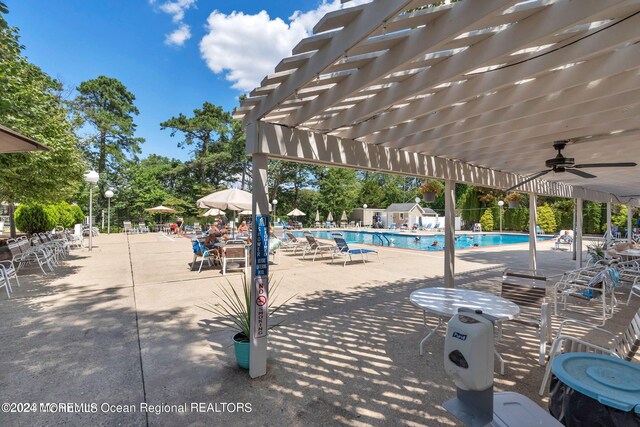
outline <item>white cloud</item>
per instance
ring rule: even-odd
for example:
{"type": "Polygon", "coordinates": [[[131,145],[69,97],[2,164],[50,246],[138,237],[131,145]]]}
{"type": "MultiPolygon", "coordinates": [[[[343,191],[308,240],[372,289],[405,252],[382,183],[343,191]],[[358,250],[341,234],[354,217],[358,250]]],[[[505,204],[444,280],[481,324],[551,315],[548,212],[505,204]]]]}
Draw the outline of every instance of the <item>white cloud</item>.
{"type": "Polygon", "coordinates": [[[185,42],[191,38],[191,34],[189,26],[185,24],[181,24],[178,28],[171,33],[165,36],[165,44],[173,46],[182,46],[185,42]]]}
{"type": "MultiPolygon", "coordinates": [[[[247,15],[242,12],[233,12],[227,15],[216,10],[212,12],[208,18],[206,27],[208,32],[200,42],[201,55],[213,72],[224,74],[225,78],[232,83],[233,88],[247,92],[256,87],[266,75],[273,72],[275,66],[283,58],[290,55],[293,47],[302,39],[311,34],[313,26],[327,13],[342,7],[340,0],[323,1],[317,8],[306,12],[296,11],[288,18],[289,24],[279,18],[271,19],[265,10],[253,15],[247,15]]],[[[369,2],[371,0],[356,0],[345,4],[349,7],[357,4],[369,2]]]]}
{"type": "Polygon", "coordinates": [[[167,14],[172,16],[172,21],[177,24],[180,24],[178,28],[169,34],[165,34],[165,44],[175,46],[182,46],[191,36],[190,27],[183,23],[185,11],[196,5],[196,0],[182,0],[166,1],[160,4],[159,5],[158,0],[148,0],[149,4],[167,14]]]}
{"type": "Polygon", "coordinates": [[[196,0],[176,0],[174,1],[168,1],[164,3],[159,6],[160,10],[172,16],[173,22],[178,23],[184,19],[184,12],[196,4],[196,0]]]}

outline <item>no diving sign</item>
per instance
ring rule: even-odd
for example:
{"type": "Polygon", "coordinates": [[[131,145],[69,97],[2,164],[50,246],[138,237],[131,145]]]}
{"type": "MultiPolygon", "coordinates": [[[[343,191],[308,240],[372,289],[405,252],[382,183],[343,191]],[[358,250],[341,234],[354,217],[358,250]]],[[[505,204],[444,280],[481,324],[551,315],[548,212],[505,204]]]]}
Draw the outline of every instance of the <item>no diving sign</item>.
{"type": "Polygon", "coordinates": [[[267,336],[268,324],[268,276],[256,276],[254,281],[255,291],[255,304],[254,329],[254,337],[258,338],[267,336]]]}

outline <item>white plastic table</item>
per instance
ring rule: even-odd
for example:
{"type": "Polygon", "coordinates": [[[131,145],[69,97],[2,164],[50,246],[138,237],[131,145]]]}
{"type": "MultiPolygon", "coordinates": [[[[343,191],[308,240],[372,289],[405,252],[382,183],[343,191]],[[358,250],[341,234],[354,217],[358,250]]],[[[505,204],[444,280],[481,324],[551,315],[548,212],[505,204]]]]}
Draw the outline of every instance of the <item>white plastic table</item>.
{"type": "MultiPolygon", "coordinates": [[[[457,313],[459,308],[479,309],[484,313],[495,317],[499,322],[513,319],[518,316],[520,310],[518,305],[508,300],[493,294],[473,290],[454,288],[441,288],[437,287],[420,289],[411,293],[410,300],[414,305],[423,310],[423,318],[424,324],[427,329],[427,335],[420,341],[420,355],[422,355],[424,343],[442,326],[443,320],[453,317],[457,313]],[[426,316],[428,312],[438,317],[438,325],[432,329],[427,325],[426,316]]],[[[504,362],[500,354],[495,351],[501,363],[501,373],[504,374],[504,362]]]]}

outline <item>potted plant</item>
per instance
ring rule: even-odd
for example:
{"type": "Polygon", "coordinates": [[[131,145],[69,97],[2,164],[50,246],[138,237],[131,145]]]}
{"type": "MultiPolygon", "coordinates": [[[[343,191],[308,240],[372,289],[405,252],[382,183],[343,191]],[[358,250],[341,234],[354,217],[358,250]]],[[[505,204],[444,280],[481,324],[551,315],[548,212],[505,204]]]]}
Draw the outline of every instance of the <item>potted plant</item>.
{"type": "Polygon", "coordinates": [[[605,258],[607,246],[606,240],[596,240],[587,246],[587,250],[588,254],[592,257],[593,262],[596,262],[605,258]]]}
{"type": "Polygon", "coordinates": [[[523,198],[522,194],[514,192],[507,194],[507,196],[503,199],[508,202],[509,208],[518,208],[519,204],[522,200],[523,198]]]}
{"type": "Polygon", "coordinates": [[[423,196],[424,201],[428,203],[434,202],[436,197],[442,193],[442,186],[438,181],[434,180],[425,180],[418,190],[419,194],[423,196]]]}
{"type": "MultiPolygon", "coordinates": [[[[219,302],[212,304],[207,304],[199,307],[220,317],[216,319],[216,321],[222,325],[232,328],[235,332],[232,338],[235,352],[236,361],[241,368],[245,369],[249,369],[249,351],[251,323],[250,320],[251,310],[249,281],[243,273],[242,278],[242,289],[241,293],[237,291],[233,284],[227,279],[226,283],[219,284],[219,292],[213,291],[213,293],[219,302]]],[[[281,304],[276,304],[274,296],[279,285],[280,281],[270,284],[269,299],[270,299],[269,308],[269,322],[268,329],[271,329],[281,324],[281,322],[272,322],[270,317],[278,311],[290,300],[296,296],[294,295],[289,298],[281,304]]],[[[273,283],[270,277],[269,282],[273,283]]]]}

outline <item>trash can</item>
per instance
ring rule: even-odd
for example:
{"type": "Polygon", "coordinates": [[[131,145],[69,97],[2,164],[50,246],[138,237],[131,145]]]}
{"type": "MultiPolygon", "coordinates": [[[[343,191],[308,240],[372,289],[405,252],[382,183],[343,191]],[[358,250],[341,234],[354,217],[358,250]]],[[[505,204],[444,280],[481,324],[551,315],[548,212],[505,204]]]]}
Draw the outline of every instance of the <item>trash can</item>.
{"type": "Polygon", "coordinates": [[[551,381],[549,405],[549,412],[564,425],[569,427],[602,426],[640,426],[640,366],[609,355],[576,352],[560,355],[554,358],[552,365],[553,375],[551,381]]]}

